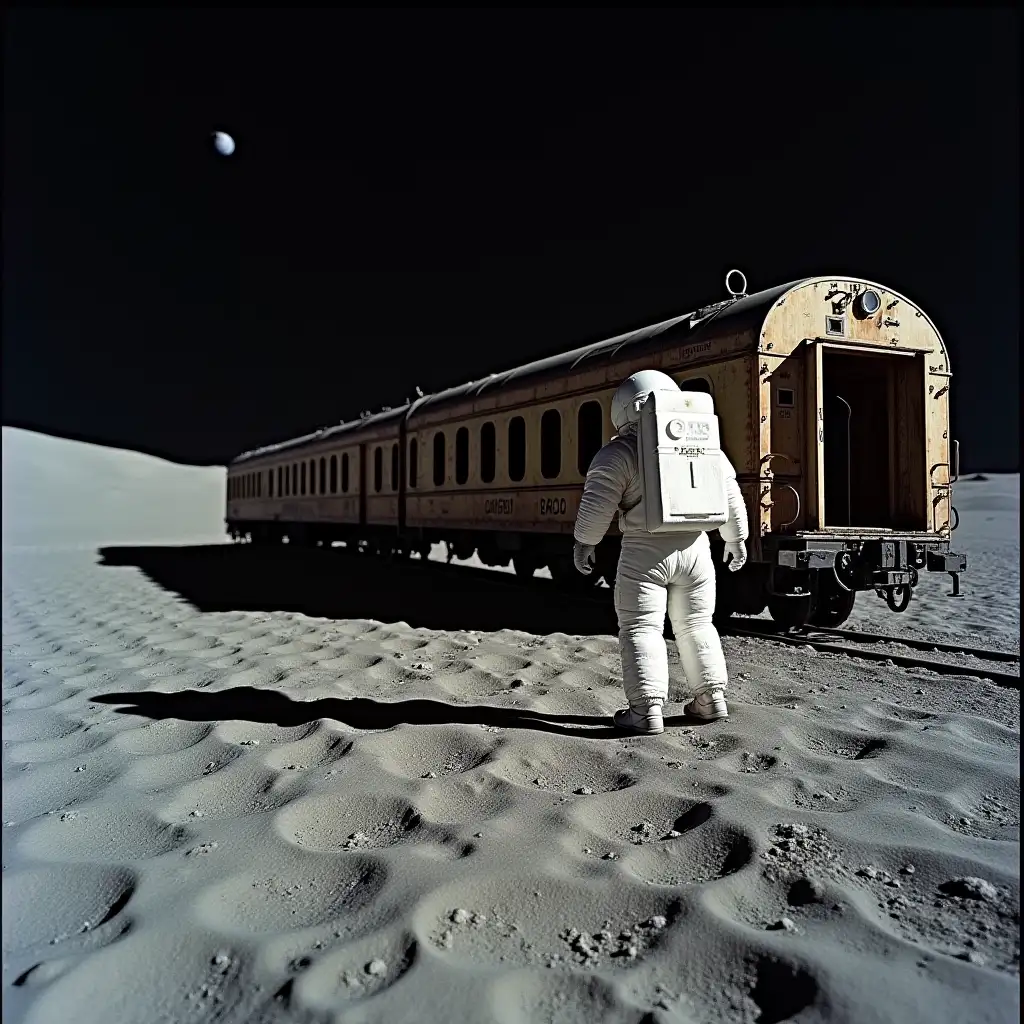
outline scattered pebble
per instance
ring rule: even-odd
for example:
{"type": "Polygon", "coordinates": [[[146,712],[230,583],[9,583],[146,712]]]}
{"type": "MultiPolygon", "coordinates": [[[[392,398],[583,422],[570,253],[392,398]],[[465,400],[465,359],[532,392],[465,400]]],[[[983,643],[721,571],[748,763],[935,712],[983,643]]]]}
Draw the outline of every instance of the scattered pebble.
{"type": "Polygon", "coordinates": [[[451,912],[450,919],[457,924],[462,924],[468,922],[470,914],[464,908],[457,908],[451,912]]]}
{"type": "Polygon", "coordinates": [[[386,962],[378,958],[370,961],[365,968],[367,974],[378,976],[385,974],[387,970],[386,962]]]}
{"type": "Polygon", "coordinates": [[[947,881],[940,885],[938,889],[948,895],[979,900],[995,900],[998,895],[998,891],[993,884],[981,878],[970,876],[966,876],[947,881]]]}
{"type": "Polygon", "coordinates": [[[575,792],[578,795],[593,795],[594,791],[591,787],[587,786],[583,786],[576,789],[575,792]]]}
{"type": "Polygon", "coordinates": [[[786,917],[784,917],[768,926],[768,930],[783,930],[792,932],[796,930],[796,925],[792,920],[786,917]]]}
{"type": "Polygon", "coordinates": [[[956,954],[956,958],[963,960],[975,965],[982,966],[986,963],[985,959],[983,955],[973,950],[970,950],[956,954]]]}

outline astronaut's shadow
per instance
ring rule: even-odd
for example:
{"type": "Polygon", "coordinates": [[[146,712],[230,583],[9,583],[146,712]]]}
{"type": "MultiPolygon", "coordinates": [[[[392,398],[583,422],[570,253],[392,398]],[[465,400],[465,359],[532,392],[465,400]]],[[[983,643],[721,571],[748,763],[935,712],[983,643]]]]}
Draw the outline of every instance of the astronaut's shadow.
{"type": "MultiPolygon", "coordinates": [[[[197,722],[242,721],[291,727],[332,719],[352,728],[369,731],[390,729],[402,724],[419,725],[460,724],[531,730],[578,738],[599,739],[621,739],[632,734],[611,726],[609,716],[560,714],[554,715],[522,709],[497,708],[485,705],[461,706],[428,699],[416,699],[388,702],[365,698],[324,698],[308,701],[295,700],[277,691],[250,687],[235,687],[212,692],[186,690],[172,693],[149,691],[98,694],[89,698],[92,702],[126,705],[115,709],[118,714],[136,715],[158,720],[169,719],[197,722]]],[[[680,715],[665,718],[665,727],[700,724],[699,720],[680,715]]]]}

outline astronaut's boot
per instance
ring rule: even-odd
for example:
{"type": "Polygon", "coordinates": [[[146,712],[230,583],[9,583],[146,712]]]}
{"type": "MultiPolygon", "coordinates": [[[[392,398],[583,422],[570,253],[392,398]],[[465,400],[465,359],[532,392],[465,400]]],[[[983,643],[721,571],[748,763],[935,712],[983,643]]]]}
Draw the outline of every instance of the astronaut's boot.
{"type": "Polygon", "coordinates": [[[723,688],[714,688],[698,694],[688,703],[684,707],[684,714],[696,718],[707,720],[716,720],[728,717],[728,708],[724,696],[723,688]]]}
{"type": "Polygon", "coordinates": [[[661,702],[634,709],[632,706],[615,712],[613,719],[615,726],[630,731],[642,734],[659,734],[664,732],[664,726],[661,702]]]}

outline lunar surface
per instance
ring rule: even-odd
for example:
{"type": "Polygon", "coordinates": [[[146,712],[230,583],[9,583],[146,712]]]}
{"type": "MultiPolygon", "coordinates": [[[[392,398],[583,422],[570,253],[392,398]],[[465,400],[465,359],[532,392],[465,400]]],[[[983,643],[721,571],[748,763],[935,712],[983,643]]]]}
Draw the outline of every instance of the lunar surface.
{"type": "MultiPolygon", "coordinates": [[[[671,642],[672,685],[663,736],[626,738],[610,728],[609,715],[624,703],[611,608],[472,565],[380,561],[347,553],[229,545],[222,526],[225,473],[3,428],[3,989],[5,1022],[100,1024],[235,1022],[589,1022],[1003,1024],[1019,1016],[1019,690],[979,680],[725,635],[731,718],[706,725],[682,717],[687,688],[671,642]]],[[[960,602],[947,597],[949,578],[927,577],[902,618],[863,596],[850,623],[860,628],[1019,651],[1019,476],[958,484],[959,546],[971,559],[960,602]]]]}

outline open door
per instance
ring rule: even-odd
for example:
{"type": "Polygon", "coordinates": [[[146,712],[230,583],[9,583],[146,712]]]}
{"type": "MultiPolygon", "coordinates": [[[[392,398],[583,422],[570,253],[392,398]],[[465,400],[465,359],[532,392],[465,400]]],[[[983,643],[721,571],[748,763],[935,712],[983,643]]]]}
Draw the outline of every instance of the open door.
{"type": "Polygon", "coordinates": [[[813,531],[823,529],[825,501],[824,483],[825,479],[824,448],[824,408],[822,400],[822,375],[823,365],[821,344],[809,339],[805,342],[806,350],[805,380],[806,398],[805,407],[808,419],[807,429],[806,476],[807,484],[804,495],[806,528],[813,531]]]}
{"type": "Polygon", "coordinates": [[[820,530],[868,530],[927,531],[927,485],[924,410],[924,354],[818,342],[809,344],[807,359],[808,386],[814,418],[813,436],[808,438],[808,528],[820,530]]]}

